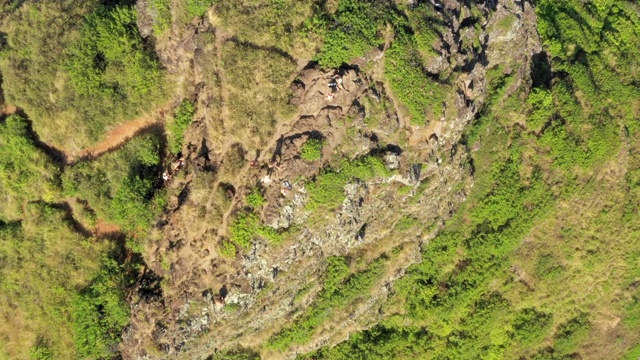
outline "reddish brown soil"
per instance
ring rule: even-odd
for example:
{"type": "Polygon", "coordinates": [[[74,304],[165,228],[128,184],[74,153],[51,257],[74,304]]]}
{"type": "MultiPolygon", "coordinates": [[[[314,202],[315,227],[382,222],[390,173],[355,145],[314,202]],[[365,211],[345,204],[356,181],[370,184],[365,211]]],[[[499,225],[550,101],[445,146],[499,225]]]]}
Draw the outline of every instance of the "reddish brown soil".
{"type": "Polygon", "coordinates": [[[83,150],[79,157],[82,158],[95,158],[105,153],[117,148],[140,132],[156,124],[156,119],[153,117],[143,117],[122,124],[114,128],[107,134],[102,142],[92,147],[83,150]]]}

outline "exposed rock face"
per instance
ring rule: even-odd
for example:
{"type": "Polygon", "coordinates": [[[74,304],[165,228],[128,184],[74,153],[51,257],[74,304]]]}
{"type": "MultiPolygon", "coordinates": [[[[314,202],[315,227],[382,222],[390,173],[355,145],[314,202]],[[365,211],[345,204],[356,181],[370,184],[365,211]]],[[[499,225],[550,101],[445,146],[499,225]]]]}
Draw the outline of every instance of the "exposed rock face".
{"type": "MultiPolygon", "coordinates": [[[[277,142],[263,152],[279,163],[276,169],[243,167],[246,174],[236,186],[261,184],[268,202],[261,214],[265,224],[277,229],[299,226],[303,231],[284,246],[274,246],[263,240],[254,241],[250,249],[234,260],[222,258],[212,247],[225,235],[220,222],[192,225],[194,236],[188,237],[180,230],[196,207],[186,203],[167,216],[153,249],[154,259],[148,259],[151,267],[166,278],[162,300],[141,300],[133,305],[134,319],[121,347],[126,358],[205,358],[218,349],[240,344],[244,346],[258,345],[311,303],[321,284],[320,278],[326,265],[325,257],[333,255],[366,255],[371,258],[395,248],[402,248],[400,259],[392,263],[368,300],[358,304],[348,319],[335,319],[334,331],[324,331],[309,344],[296,348],[297,352],[311,351],[318,347],[344,340],[350,332],[372,326],[382,315],[377,311],[386,298],[391,285],[411,264],[420,260],[420,246],[434,237],[446,220],[452,215],[472,184],[472,175],[465,146],[460,143],[465,128],[478,114],[485,101],[487,69],[501,66],[504,71],[518,74],[517,81],[529,82],[532,55],[541,52],[532,5],[525,1],[486,1],[480,8],[483,14],[473,14],[462,1],[447,0],[433,2],[447,28],[441,39],[441,55],[426,66],[430,73],[452,72],[455,87],[447,101],[443,118],[421,127],[411,126],[392,109],[388,109],[373,133],[365,126],[369,110],[365,102],[395,101],[382,80],[352,67],[327,72],[313,66],[302,69],[292,81],[290,104],[297,106],[297,115],[284,128],[277,142]],[[343,204],[334,212],[319,216],[304,208],[308,198],[305,181],[319,172],[322,166],[346,146],[353,151],[352,156],[382,151],[386,166],[395,171],[393,176],[350,182],[345,186],[343,204]],[[298,155],[305,141],[316,136],[326,139],[322,160],[312,163],[301,160],[298,155]],[[424,226],[403,237],[389,236],[393,228],[404,216],[418,219],[424,226]],[[225,312],[208,292],[224,286],[228,286],[224,296],[225,307],[238,310],[225,312]],[[406,145],[401,151],[380,148],[380,142],[388,143],[401,139],[406,145]],[[311,288],[308,295],[298,302],[293,299],[304,286],[311,288]],[[168,269],[162,269],[159,259],[171,259],[168,269]],[[399,186],[410,187],[402,196],[396,191],[399,186]],[[337,75],[341,82],[330,88],[337,75]],[[283,191],[285,180],[292,186],[283,191]]],[[[193,64],[199,103],[210,102],[215,91],[199,74],[201,69],[196,58],[207,50],[197,49],[194,31],[168,42],[161,50],[161,58],[169,70],[193,64]]],[[[215,162],[223,157],[223,143],[218,139],[209,137],[206,144],[215,151],[206,154],[215,162]]],[[[384,60],[384,53],[366,60],[370,67],[379,68],[384,60]]],[[[230,211],[238,211],[241,206],[236,195],[230,211]]],[[[192,173],[184,182],[196,181],[201,174],[192,173]]],[[[198,28],[211,30],[208,24],[198,24],[198,28]]],[[[294,359],[294,352],[278,355],[294,359]]],[[[144,13],[145,3],[138,4],[144,13]]]]}

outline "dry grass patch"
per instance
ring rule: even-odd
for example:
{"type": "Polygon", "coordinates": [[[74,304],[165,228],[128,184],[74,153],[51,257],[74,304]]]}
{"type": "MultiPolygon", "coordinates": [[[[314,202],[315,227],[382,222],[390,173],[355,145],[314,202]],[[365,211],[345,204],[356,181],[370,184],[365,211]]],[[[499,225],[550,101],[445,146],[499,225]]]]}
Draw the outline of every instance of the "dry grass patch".
{"type": "Polygon", "coordinates": [[[225,83],[228,93],[228,107],[231,115],[224,127],[235,137],[254,144],[258,147],[266,145],[267,139],[273,134],[279,119],[285,119],[291,116],[294,110],[287,102],[290,96],[288,85],[296,66],[292,60],[273,51],[259,49],[252,46],[228,40],[224,45],[222,57],[225,68],[225,83]]]}

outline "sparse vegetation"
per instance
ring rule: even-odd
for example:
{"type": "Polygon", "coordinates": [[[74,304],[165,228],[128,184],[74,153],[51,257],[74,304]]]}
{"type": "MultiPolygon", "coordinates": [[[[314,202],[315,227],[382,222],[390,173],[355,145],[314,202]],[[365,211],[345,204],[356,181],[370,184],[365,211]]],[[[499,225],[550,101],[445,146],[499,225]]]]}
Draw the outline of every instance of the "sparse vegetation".
{"type": "Polygon", "coordinates": [[[278,117],[286,117],[292,112],[288,103],[288,85],[289,78],[295,68],[295,63],[289,58],[274,51],[260,49],[244,43],[228,41],[223,48],[223,61],[228,78],[233,80],[229,83],[229,107],[231,111],[229,123],[224,126],[239,139],[246,141],[256,141],[258,145],[263,143],[272,134],[278,117]]]}

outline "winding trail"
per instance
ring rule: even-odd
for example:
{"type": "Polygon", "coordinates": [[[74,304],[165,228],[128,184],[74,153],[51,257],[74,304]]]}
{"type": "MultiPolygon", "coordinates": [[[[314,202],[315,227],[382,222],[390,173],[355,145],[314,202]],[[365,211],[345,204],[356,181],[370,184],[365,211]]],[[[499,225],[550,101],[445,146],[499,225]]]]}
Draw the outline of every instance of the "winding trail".
{"type": "MultiPolygon", "coordinates": [[[[65,152],[68,164],[72,164],[80,160],[90,159],[94,159],[106,153],[117,149],[123,145],[132,138],[142,132],[162,123],[162,120],[157,119],[155,115],[147,115],[128,121],[117,126],[107,133],[101,142],[91,147],[84,149],[77,157],[65,152]]],[[[159,115],[162,119],[167,111],[167,107],[163,107],[154,112],[159,115]]]]}

